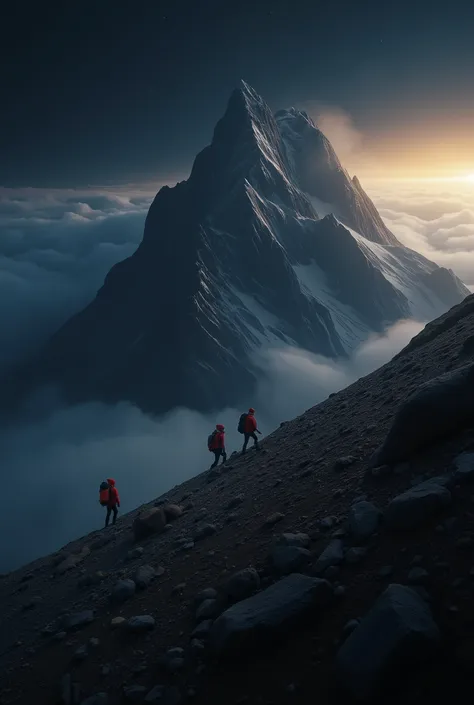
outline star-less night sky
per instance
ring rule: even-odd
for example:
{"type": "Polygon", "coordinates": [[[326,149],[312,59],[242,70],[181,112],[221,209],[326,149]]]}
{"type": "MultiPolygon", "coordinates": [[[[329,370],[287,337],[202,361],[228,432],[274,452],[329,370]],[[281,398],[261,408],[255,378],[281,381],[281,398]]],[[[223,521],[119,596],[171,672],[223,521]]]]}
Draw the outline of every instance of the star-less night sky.
{"type": "Polygon", "coordinates": [[[441,144],[440,155],[465,168],[474,167],[474,4],[467,2],[390,2],[319,2],[315,0],[135,0],[89,0],[85,2],[15,2],[2,18],[0,33],[0,186],[71,186],[165,179],[187,174],[194,155],[209,141],[215,123],[222,113],[231,91],[243,77],[276,109],[315,100],[347,112],[356,126],[387,158],[387,166],[404,144],[406,160],[417,155],[422,141],[430,155],[441,144]]]}

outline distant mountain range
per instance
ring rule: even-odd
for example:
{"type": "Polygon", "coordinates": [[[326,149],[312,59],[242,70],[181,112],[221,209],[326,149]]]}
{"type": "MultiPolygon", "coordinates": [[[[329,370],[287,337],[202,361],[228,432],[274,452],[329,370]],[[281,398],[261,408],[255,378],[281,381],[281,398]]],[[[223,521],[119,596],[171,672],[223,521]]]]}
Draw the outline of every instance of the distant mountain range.
{"type": "Polygon", "coordinates": [[[204,411],[242,402],[250,397],[256,383],[255,359],[259,350],[269,346],[294,345],[331,358],[346,357],[373,332],[380,332],[398,320],[412,317],[427,320],[438,316],[470,293],[452,271],[442,268],[402,245],[386,226],[356,177],[352,179],[341,165],[329,141],[306,114],[293,108],[274,113],[247,83],[232,93],[226,112],[215,128],[212,143],[197,155],[189,179],[158,191],[147,216],[143,240],[134,255],[112,267],[94,301],[60,328],[37,357],[16,370],[6,386],[6,398],[20,398],[40,384],[57,384],[68,402],[128,400],[148,412],[159,413],[180,405],[204,411]]]}

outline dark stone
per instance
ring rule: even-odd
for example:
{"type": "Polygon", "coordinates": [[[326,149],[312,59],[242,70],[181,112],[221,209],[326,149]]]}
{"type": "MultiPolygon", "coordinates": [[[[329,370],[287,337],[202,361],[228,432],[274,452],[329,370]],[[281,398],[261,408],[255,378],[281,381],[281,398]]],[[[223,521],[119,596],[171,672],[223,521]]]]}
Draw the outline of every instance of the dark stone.
{"type": "Polygon", "coordinates": [[[341,647],[336,658],[337,675],[343,685],[355,699],[365,701],[378,696],[379,691],[388,689],[395,684],[406,668],[423,661],[431,656],[440,643],[440,633],[428,606],[413,589],[400,585],[394,584],[389,586],[341,647]]]}
{"type": "Polygon", "coordinates": [[[280,580],[265,590],[241,602],[237,603],[224,612],[214,623],[211,630],[211,645],[218,654],[255,645],[259,640],[272,639],[293,626],[297,620],[311,612],[325,607],[331,599],[332,589],[327,581],[295,573],[280,580]]]}

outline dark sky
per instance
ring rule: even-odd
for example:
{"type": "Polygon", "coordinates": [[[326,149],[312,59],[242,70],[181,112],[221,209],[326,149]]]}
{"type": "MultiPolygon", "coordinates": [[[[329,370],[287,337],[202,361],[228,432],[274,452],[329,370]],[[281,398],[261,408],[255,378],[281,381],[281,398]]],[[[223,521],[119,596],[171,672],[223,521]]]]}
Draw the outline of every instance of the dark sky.
{"type": "Polygon", "coordinates": [[[360,130],[387,135],[423,115],[436,116],[449,124],[458,111],[474,111],[474,4],[466,2],[344,2],[308,0],[147,0],[90,0],[86,2],[17,2],[3,16],[0,31],[0,186],[71,186],[162,179],[186,173],[196,152],[206,144],[233,88],[244,78],[275,108],[316,100],[347,110],[360,130]]]}

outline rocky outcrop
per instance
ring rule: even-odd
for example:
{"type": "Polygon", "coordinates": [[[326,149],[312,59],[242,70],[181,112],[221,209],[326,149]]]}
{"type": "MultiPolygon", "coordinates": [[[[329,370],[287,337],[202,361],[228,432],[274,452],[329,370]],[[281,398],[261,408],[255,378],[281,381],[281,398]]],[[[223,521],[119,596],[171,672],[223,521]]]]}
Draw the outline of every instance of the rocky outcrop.
{"type": "Polygon", "coordinates": [[[346,690],[359,702],[372,701],[380,692],[394,684],[407,667],[412,666],[430,658],[441,641],[440,633],[427,604],[414,590],[402,585],[393,584],[388,587],[361,622],[350,635],[337,654],[336,665],[341,686],[346,690]]]}
{"type": "Polygon", "coordinates": [[[372,460],[373,467],[387,464],[391,465],[409,458],[419,450],[442,439],[448,435],[470,424],[474,419],[474,364],[469,364],[450,372],[446,373],[421,385],[402,405],[397,413],[392,426],[382,446],[372,460]]]}
{"type": "Polygon", "coordinates": [[[256,595],[234,605],[225,611],[214,623],[211,630],[211,645],[217,654],[255,646],[259,642],[276,637],[284,633],[306,614],[313,612],[326,606],[332,598],[332,591],[329,583],[325,580],[294,573],[276,583],[256,595]]]}
{"type": "Polygon", "coordinates": [[[451,492],[443,485],[434,479],[419,484],[394,498],[390,503],[385,513],[385,521],[388,528],[406,530],[416,528],[451,503],[451,492]]]}

